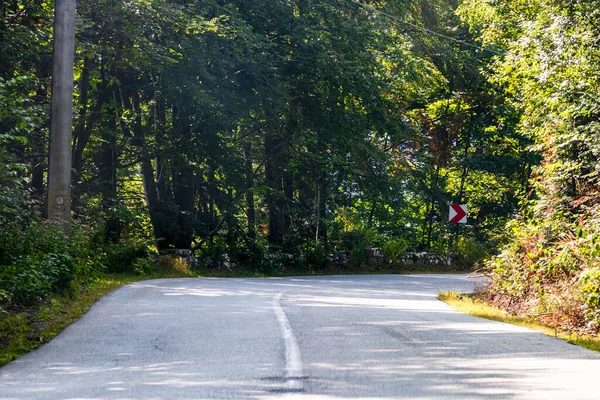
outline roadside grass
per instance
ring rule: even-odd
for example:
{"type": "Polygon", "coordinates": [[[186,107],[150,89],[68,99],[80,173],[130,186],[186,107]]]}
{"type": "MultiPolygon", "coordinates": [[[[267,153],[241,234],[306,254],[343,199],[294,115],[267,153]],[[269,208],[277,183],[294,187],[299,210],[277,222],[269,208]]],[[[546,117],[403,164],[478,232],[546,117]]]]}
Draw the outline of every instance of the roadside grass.
{"type": "Polygon", "coordinates": [[[126,284],[149,279],[193,277],[198,276],[187,271],[177,271],[173,270],[158,272],[146,275],[124,274],[108,274],[98,277],[84,287],[80,288],[77,292],[70,296],[53,296],[36,306],[18,310],[6,310],[0,309],[0,366],[4,365],[49,341],[69,325],[76,321],[89,310],[94,303],[104,296],[126,284]]]}
{"type": "Polygon", "coordinates": [[[600,351],[600,337],[585,336],[570,332],[565,332],[553,326],[547,325],[541,323],[533,317],[524,317],[512,316],[500,308],[487,304],[475,294],[463,294],[455,292],[440,292],[438,298],[457,310],[470,315],[490,320],[516,325],[540,332],[544,334],[564,340],[569,343],[590,349],[596,351],[600,351]]]}

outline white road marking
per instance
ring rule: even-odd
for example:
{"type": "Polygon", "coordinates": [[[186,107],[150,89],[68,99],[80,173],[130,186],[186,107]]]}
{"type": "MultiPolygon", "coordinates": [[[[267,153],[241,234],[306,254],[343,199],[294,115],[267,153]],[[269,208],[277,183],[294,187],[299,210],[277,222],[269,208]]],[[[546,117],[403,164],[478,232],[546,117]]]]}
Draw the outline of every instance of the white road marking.
{"type": "Polygon", "coordinates": [[[276,316],[279,323],[282,336],[285,345],[286,373],[286,379],[285,390],[292,392],[298,392],[303,390],[303,373],[300,353],[297,341],[294,335],[289,321],[281,305],[281,299],[284,293],[279,293],[273,300],[273,308],[276,316]]]}

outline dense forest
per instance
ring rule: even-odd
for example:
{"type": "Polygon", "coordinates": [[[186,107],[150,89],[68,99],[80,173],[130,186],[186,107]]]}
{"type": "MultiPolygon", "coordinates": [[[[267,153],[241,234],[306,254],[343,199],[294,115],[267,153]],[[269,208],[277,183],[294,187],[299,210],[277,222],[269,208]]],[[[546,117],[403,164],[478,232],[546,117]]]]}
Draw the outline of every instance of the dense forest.
{"type": "Polygon", "coordinates": [[[0,307],[35,302],[54,292],[68,291],[104,272],[146,272],[152,270],[156,255],[179,249],[191,250],[196,268],[229,269],[238,266],[265,274],[316,273],[334,264],[342,271],[364,264],[376,248],[382,255],[380,262],[400,269],[406,253],[421,252],[452,256],[453,264],[481,267],[494,279],[487,297],[515,312],[551,313],[563,323],[594,330],[600,322],[599,216],[598,187],[600,52],[599,3],[589,0],[539,0],[500,2],[492,0],[394,0],[390,1],[318,0],[291,1],[87,0],[77,1],[74,111],[72,153],[72,226],[66,238],[59,225],[44,220],[48,166],[54,2],[46,0],[4,0],[0,15],[0,307]],[[448,225],[449,203],[468,205],[468,224],[448,225]]]}

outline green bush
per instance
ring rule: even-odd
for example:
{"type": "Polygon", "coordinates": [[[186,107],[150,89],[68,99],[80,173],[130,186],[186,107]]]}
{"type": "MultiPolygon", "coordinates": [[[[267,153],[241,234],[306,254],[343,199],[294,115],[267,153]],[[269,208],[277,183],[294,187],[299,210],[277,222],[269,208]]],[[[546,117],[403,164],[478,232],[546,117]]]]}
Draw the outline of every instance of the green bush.
{"type": "Polygon", "coordinates": [[[459,266],[473,266],[484,261],[485,259],[489,257],[490,253],[486,245],[477,241],[471,237],[460,237],[458,243],[457,250],[457,254],[453,256],[455,264],[459,264],[459,266]]]}
{"type": "Polygon", "coordinates": [[[367,247],[364,245],[359,245],[359,246],[352,249],[349,254],[348,260],[353,264],[360,264],[364,262],[366,260],[367,256],[367,247]]]}
{"type": "Polygon", "coordinates": [[[109,244],[105,246],[106,268],[107,272],[114,273],[132,273],[143,274],[151,272],[152,264],[149,259],[151,255],[149,250],[147,241],[137,239],[123,240],[114,244],[109,244]]]}
{"type": "Polygon", "coordinates": [[[389,260],[393,262],[398,262],[401,258],[407,251],[409,247],[409,243],[405,239],[401,238],[394,238],[386,241],[383,246],[382,249],[384,256],[389,260]]]}
{"type": "Polygon", "coordinates": [[[190,266],[182,257],[178,257],[171,255],[167,255],[158,257],[156,262],[150,259],[140,259],[138,260],[140,271],[144,271],[149,268],[154,271],[159,272],[163,274],[182,273],[186,274],[190,274],[190,266]]]}
{"type": "Polygon", "coordinates": [[[0,228],[0,305],[15,307],[32,305],[54,294],[70,294],[80,286],[87,284],[103,272],[125,272],[143,274],[152,272],[153,267],[147,242],[142,240],[125,240],[115,244],[104,245],[102,224],[93,228],[80,223],[74,222],[68,235],[65,235],[60,225],[41,220],[32,217],[26,220],[17,220],[0,228]]]}
{"type": "Polygon", "coordinates": [[[317,270],[324,268],[328,262],[327,256],[325,248],[321,242],[315,242],[309,250],[308,258],[308,262],[309,266],[317,270]]]}
{"type": "Polygon", "coordinates": [[[40,301],[53,293],[70,293],[72,288],[71,285],[75,277],[75,264],[73,258],[68,255],[50,253],[45,255],[40,261],[34,261],[29,257],[20,259],[14,264],[5,267],[0,275],[0,289],[4,294],[4,301],[10,304],[30,305],[40,301]]]}
{"type": "Polygon", "coordinates": [[[345,232],[339,232],[339,239],[336,245],[336,250],[343,252],[348,254],[348,261],[353,264],[361,264],[367,259],[367,249],[372,246],[373,246],[377,238],[377,233],[373,230],[366,228],[362,229],[357,229],[345,232]]]}
{"type": "Polygon", "coordinates": [[[589,322],[598,327],[600,324],[600,268],[597,268],[585,271],[581,275],[580,280],[581,284],[580,289],[581,296],[586,308],[586,316],[589,322]]]}
{"type": "Polygon", "coordinates": [[[0,290],[6,293],[5,298],[7,305],[30,305],[41,300],[51,293],[51,286],[50,282],[44,279],[42,272],[37,269],[37,265],[27,259],[19,265],[14,265],[4,266],[0,278],[0,290]]]}
{"type": "MultiPolygon", "coordinates": [[[[17,163],[14,157],[7,152],[7,146],[19,141],[16,137],[5,134],[0,134],[0,226],[6,226],[17,221],[21,221],[27,217],[27,213],[26,200],[23,194],[25,185],[21,172],[25,167],[21,164],[17,163]]],[[[2,92],[1,87],[1,80],[0,83],[0,93],[2,92]]],[[[0,97],[0,104],[3,102],[0,97]]]]}
{"type": "Polygon", "coordinates": [[[220,236],[216,236],[213,240],[206,241],[203,245],[194,252],[194,257],[198,259],[202,268],[214,268],[218,269],[222,267],[224,261],[226,260],[228,248],[226,240],[220,236]]]}
{"type": "Polygon", "coordinates": [[[571,222],[562,220],[536,220],[511,222],[508,226],[511,230],[513,237],[500,254],[487,261],[486,270],[492,278],[489,294],[500,305],[510,305],[510,311],[523,315],[558,310],[556,315],[560,314],[562,326],[587,330],[593,333],[600,329],[600,266],[598,261],[599,235],[600,225],[597,220],[571,222]],[[575,286],[571,282],[578,282],[575,286]]]}
{"type": "Polygon", "coordinates": [[[337,235],[335,239],[336,247],[336,251],[349,252],[356,248],[361,248],[366,250],[367,248],[375,245],[379,242],[380,236],[375,229],[370,229],[362,226],[360,229],[355,229],[350,231],[340,232],[337,235]]]}

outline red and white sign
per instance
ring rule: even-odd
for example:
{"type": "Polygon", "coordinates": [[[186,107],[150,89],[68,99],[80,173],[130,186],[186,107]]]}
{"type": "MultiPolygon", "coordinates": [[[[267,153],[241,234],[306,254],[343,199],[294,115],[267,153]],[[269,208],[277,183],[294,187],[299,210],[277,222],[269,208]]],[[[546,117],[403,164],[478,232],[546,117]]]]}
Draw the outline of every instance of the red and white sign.
{"type": "Polygon", "coordinates": [[[459,223],[463,224],[467,223],[467,205],[454,204],[450,204],[449,215],[449,223],[459,223]]]}

